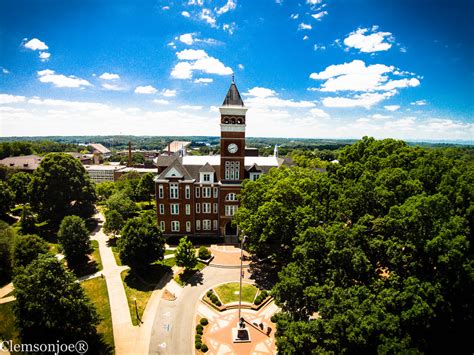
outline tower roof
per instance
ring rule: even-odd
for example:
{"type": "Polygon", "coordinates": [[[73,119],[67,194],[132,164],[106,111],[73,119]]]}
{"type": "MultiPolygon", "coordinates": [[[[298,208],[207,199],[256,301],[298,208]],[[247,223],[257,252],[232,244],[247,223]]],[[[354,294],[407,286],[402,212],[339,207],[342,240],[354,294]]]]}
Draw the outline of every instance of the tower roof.
{"type": "Polygon", "coordinates": [[[244,106],[244,104],[236,85],[233,79],[230,87],[222,105],[223,106],[244,106]]]}

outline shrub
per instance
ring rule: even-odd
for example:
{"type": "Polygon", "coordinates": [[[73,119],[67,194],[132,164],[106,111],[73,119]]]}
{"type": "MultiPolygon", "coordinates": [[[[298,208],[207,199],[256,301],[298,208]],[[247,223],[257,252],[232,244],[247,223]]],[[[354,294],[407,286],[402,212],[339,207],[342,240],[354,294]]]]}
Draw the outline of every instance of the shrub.
{"type": "Polygon", "coordinates": [[[208,346],[206,344],[202,344],[200,349],[201,349],[202,352],[206,353],[208,350],[208,346]]]}
{"type": "Polygon", "coordinates": [[[200,329],[202,331],[203,330],[203,326],[200,324],[199,323],[196,327],[196,328],[197,333],[200,329]]]}
{"type": "Polygon", "coordinates": [[[207,297],[211,297],[211,296],[213,293],[212,289],[211,291],[210,289],[207,293],[207,297]]]}
{"type": "Polygon", "coordinates": [[[257,305],[261,304],[262,302],[262,300],[260,296],[261,295],[257,296],[255,300],[254,299],[254,304],[257,305]]]}
{"type": "Polygon", "coordinates": [[[197,329],[196,332],[197,334],[202,336],[203,332],[203,329],[201,328],[199,329],[197,329]]]}
{"type": "Polygon", "coordinates": [[[218,302],[218,299],[216,295],[214,294],[213,293],[210,297],[211,300],[214,304],[217,300],[218,302]]]}
{"type": "Polygon", "coordinates": [[[201,246],[199,249],[198,254],[199,258],[203,260],[206,260],[210,258],[211,256],[211,254],[209,250],[205,246],[201,246]]]}
{"type": "Polygon", "coordinates": [[[200,320],[200,324],[204,326],[205,326],[209,323],[208,322],[207,318],[203,318],[200,320]]]}
{"type": "Polygon", "coordinates": [[[195,348],[198,350],[201,349],[202,344],[200,343],[202,342],[197,342],[196,340],[195,344],[195,348]]]}
{"type": "Polygon", "coordinates": [[[218,300],[216,300],[218,301],[214,303],[219,307],[223,304],[218,300]]]}
{"type": "Polygon", "coordinates": [[[202,335],[198,334],[196,334],[195,337],[195,342],[201,342],[202,338],[202,335]]]}
{"type": "Polygon", "coordinates": [[[272,315],[270,319],[272,321],[270,322],[276,323],[277,322],[277,318],[276,315],[272,315]]]}
{"type": "Polygon", "coordinates": [[[265,290],[263,290],[260,294],[260,296],[262,299],[263,300],[268,297],[268,292],[265,290]]]}

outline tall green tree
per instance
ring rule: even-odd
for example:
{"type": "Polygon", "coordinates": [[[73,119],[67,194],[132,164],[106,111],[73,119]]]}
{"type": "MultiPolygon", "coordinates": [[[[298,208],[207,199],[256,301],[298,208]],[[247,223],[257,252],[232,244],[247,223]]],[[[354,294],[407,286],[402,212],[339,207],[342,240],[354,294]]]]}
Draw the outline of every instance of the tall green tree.
{"type": "Polygon", "coordinates": [[[22,233],[26,234],[35,233],[37,229],[36,225],[37,221],[37,219],[30,206],[26,204],[24,204],[22,209],[22,213],[20,219],[20,224],[22,233]]]}
{"type": "Polygon", "coordinates": [[[141,178],[139,183],[137,187],[137,193],[140,197],[141,199],[146,201],[151,199],[155,192],[154,174],[150,173],[145,173],[141,178]]]}
{"type": "Polygon", "coordinates": [[[176,260],[176,265],[183,267],[187,269],[193,269],[197,264],[197,259],[195,250],[192,243],[186,237],[181,238],[176,250],[175,256],[176,260]]]}
{"type": "Polygon", "coordinates": [[[120,191],[115,193],[108,198],[106,202],[107,209],[110,211],[116,211],[121,215],[124,220],[131,218],[138,210],[136,205],[128,196],[124,191],[120,191]]]}
{"type": "Polygon", "coordinates": [[[50,153],[44,157],[39,166],[34,173],[30,192],[32,207],[39,213],[41,220],[50,220],[58,224],[65,216],[74,214],[85,217],[89,217],[94,211],[94,204],[96,200],[95,190],[89,177],[83,166],[78,160],[67,154],[61,153],[50,153]]]}
{"type": "Polygon", "coordinates": [[[14,229],[4,222],[0,220],[0,285],[10,282],[12,275],[13,246],[15,242],[17,235],[14,229]]]}
{"type": "Polygon", "coordinates": [[[14,198],[14,194],[7,184],[6,182],[0,181],[0,216],[4,215],[9,212],[13,205],[14,198]]]}
{"type": "Polygon", "coordinates": [[[14,199],[15,203],[19,204],[20,203],[24,203],[28,202],[29,198],[28,191],[29,184],[31,183],[31,175],[23,172],[18,172],[9,179],[8,183],[11,189],[14,194],[14,199]]]}
{"type": "Polygon", "coordinates": [[[165,248],[165,241],[162,236],[161,231],[157,226],[154,220],[147,217],[135,217],[127,221],[121,232],[121,236],[118,242],[119,255],[122,263],[129,265],[133,269],[142,270],[149,266],[150,262],[163,259],[165,248]]]}
{"type": "Polygon", "coordinates": [[[78,216],[66,216],[62,221],[58,233],[59,242],[63,249],[68,265],[74,267],[81,263],[87,261],[87,255],[93,251],[88,230],[83,219],[78,216]]]}
{"type": "Polygon", "coordinates": [[[61,263],[53,255],[41,254],[20,272],[16,274],[13,281],[15,289],[14,293],[16,300],[13,307],[22,342],[31,344],[38,343],[75,343],[80,340],[91,342],[96,338],[96,326],[99,322],[99,318],[95,309],[72,273],[66,270],[61,263]]]}
{"type": "Polygon", "coordinates": [[[110,210],[105,213],[105,216],[106,220],[104,224],[104,229],[105,233],[110,234],[111,232],[114,236],[120,232],[120,231],[123,227],[125,222],[122,216],[118,211],[114,210],[110,210]]]}
{"type": "Polygon", "coordinates": [[[99,201],[106,201],[115,191],[115,183],[111,181],[103,181],[105,182],[97,183],[95,186],[96,190],[96,194],[99,201]]]}
{"type": "Polygon", "coordinates": [[[41,254],[45,254],[48,252],[49,248],[47,243],[37,235],[18,235],[15,241],[13,249],[13,264],[12,262],[14,268],[25,267],[38,257],[41,254]]]}

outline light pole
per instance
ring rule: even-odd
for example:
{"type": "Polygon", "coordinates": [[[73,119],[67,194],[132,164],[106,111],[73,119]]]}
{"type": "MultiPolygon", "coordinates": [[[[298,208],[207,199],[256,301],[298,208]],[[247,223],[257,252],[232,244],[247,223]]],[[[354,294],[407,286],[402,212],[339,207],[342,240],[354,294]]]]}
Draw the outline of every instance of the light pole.
{"type": "Polygon", "coordinates": [[[140,325],[141,322],[139,318],[138,310],[137,305],[137,301],[136,297],[134,297],[134,301],[136,313],[136,317],[138,325],[140,325]]]}
{"type": "Polygon", "coordinates": [[[241,244],[240,246],[241,250],[241,254],[240,258],[241,262],[240,269],[240,282],[239,301],[239,314],[238,319],[239,317],[240,327],[243,328],[245,326],[243,320],[243,318],[241,318],[241,309],[242,289],[243,269],[243,245],[245,242],[247,237],[248,236],[244,235],[241,240],[241,244]]]}

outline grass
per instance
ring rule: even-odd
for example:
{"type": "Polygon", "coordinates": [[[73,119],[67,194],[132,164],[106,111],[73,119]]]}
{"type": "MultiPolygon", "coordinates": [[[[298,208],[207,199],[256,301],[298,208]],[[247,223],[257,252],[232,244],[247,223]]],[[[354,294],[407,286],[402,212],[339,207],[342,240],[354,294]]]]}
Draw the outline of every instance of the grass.
{"type": "Polygon", "coordinates": [[[155,264],[159,264],[167,266],[172,267],[176,265],[176,261],[175,257],[173,257],[171,258],[164,259],[161,261],[155,262],[155,264]]]}
{"type": "Polygon", "coordinates": [[[178,274],[174,277],[174,280],[180,285],[184,287],[195,274],[206,266],[204,263],[198,261],[197,266],[192,269],[186,269],[182,272],[178,274]]]}
{"type": "Polygon", "coordinates": [[[114,347],[113,329],[107,288],[105,279],[101,278],[96,278],[82,282],[81,285],[93,303],[101,319],[100,323],[97,327],[97,331],[100,336],[108,349],[113,349],[114,347]]]}
{"type": "Polygon", "coordinates": [[[174,249],[166,249],[164,255],[168,255],[175,254],[176,250],[174,249]]]}
{"type": "Polygon", "coordinates": [[[0,304],[0,340],[11,340],[15,343],[20,343],[19,332],[16,326],[15,321],[15,317],[13,313],[13,306],[14,302],[7,302],[9,303],[0,304]]]}
{"type": "MultiPolygon", "coordinates": [[[[239,282],[230,282],[232,283],[227,283],[214,288],[214,290],[219,297],[223,304],[226,304],[232,302],[239,302],[239,282]]],[[[258,291],[257,287],[253,285],[243,283],[242,286],[242,301],[244,302],[253,303],[255,297],[258,291]]]]}
{"type": "Polygon", "coordinates": [[[141,320],[148,301],[155,287],[162,278],[172,270],[169,266],[160,263],[156,263],[149,266],[147,269],[140,272],[129,270],[124,271],[121,276],[123,281],[125,290],[127,297],[130,312],[133,324],[138,326],[137,313],[135,306],[135,298],[136,300],[136,305],[138,312],[138,316],[141,320]]]}

